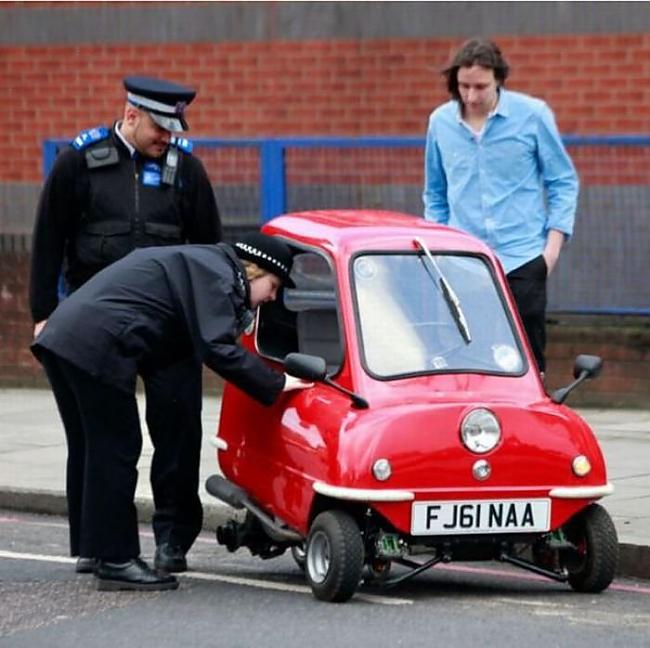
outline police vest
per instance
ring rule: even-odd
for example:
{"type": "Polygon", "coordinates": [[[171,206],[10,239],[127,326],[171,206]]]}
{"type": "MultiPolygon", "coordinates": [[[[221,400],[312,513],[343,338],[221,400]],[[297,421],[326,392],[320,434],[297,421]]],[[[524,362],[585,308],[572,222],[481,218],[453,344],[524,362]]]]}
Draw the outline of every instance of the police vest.
{"type": "Polygon", "coordinates": [[[182,244],[185,240],[182,201],[183,192],[178,179],[183,157],[191,153],[191,143],[186,140],[173,138],[167,151],[160,160],[145,158],[136,154],[132,159],[120,153],[105,126],[82,132],[73,142],[73,147],[85,155],[85,186],[82,192],[82,215],[74,240],[75,254],[81,264],[92,274],[139,247],[182,244]]]}

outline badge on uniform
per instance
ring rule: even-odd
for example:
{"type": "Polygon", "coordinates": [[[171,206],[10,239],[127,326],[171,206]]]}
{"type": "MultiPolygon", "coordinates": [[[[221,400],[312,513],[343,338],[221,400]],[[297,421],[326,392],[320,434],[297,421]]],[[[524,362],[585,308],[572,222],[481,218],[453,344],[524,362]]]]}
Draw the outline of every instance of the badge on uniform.
{"type": "Polygon", "coordinates": [[[143,167],[142,176],[142,184],[146,186],[151,186],[158,187],[161,183],[161,169],[160,165],[154,162],[146,162],[143,167]]]}
{"type": "Polygon", "coordinates": [[[193,150],[193,142],[185,138],[174,136],[172,136],[170,144],[176,147],[186,153],[191,154],[193,150]]]}
{"type": "Polygon", "coordinates": [[[72,146],[78,150],[82,150],[95,143],[108,138],[110,134],[110,130],[104,126],[100,126],[88,129],[87,129],[79,133],[72,142],[72,146]]]}

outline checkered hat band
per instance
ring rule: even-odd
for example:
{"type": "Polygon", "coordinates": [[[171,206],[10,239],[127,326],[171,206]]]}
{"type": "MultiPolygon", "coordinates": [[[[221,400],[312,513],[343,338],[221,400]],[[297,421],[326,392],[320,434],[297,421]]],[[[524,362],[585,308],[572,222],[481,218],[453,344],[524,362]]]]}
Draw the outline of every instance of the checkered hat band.
{"type": "Polygon", "coordinates": [[[253,246],[244,243],[238,242],[234,246],[253,256],[268,261],[276,266],[282,270],[285,274],[289,275],[289,269],[286,265],[282,263],[277,259],[258,249],[253,246]]]}

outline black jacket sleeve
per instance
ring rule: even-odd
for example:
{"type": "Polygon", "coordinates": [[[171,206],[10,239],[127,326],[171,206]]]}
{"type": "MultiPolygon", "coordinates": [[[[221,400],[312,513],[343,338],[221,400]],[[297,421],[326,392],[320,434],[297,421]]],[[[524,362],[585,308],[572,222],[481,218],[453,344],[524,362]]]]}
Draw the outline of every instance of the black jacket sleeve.
{"type": "Polygon", "coordinates": [[[47,319],[58,303],[57,288],[67,239],[74,224],[78,222],[80,217],[80,206],[76,189],[78,173],[83,172],[78,153],[71,148],[58,155],[40,196],[33,233],[29,295],[31,314],[35,322],[47,319]]]}
{"type": "Polygon", "coordinates": [[[237,317],[231,296],[232,290],[232,278],[223,278],[210,264],[209,257],[198,264],[186,254],[181,256],[185,267],[183,273],[175,273],[177,281],[182,274],[181,282],[173,281],[184,319],[195,349],[197,349],[202,361],[211,369],[252,397],[265,405],[272,404],[283,389],[285,381],[284,374],[273,370],[260,358],[246,349],[238,343],[237,317]]]}
{"type": "Polygon", "coordinates": [[[185,238],[189,243],[202,244],[211,244],[220,242],[222,238],[222,228],[220,216],[213,189],[204,167],[200,160],[193,156],[185,156],[183,165],[185,189],[184,214],[185,238]]]}
{"type": "Polygon", "coordinates": [[[219,315],[215,316],[214,306],[211,306],[212,314],[206,314],[201,305],[197,304],[197,316],[203,349],[203,361],[208,367],[239,388],[253,398],[266,405],[272,404],[284,387],[285,380],[284,375],[275,371],[266,365],[263,360],[238,344],[234,325],[235,315],[229,299],[226,298],[216,304],[219,309],[219,315]]]}
{"type": "Polygon", "coordinates": [[[274,403],[284,386],[285,380],[284,375],[277,372],[268,367],[260,358],[251,353],[233,340],[225,339],[211,339],[207,345],[208,351],[204,361],[208,367],[261,403],[268,406],[274,403]]]}

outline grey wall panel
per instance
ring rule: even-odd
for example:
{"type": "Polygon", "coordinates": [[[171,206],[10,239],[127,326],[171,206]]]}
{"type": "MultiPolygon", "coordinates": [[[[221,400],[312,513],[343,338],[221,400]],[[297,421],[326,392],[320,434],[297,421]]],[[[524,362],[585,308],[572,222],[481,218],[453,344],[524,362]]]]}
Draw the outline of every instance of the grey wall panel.
{"type": "MultiPolygon", "coordinates": [[[[42,184],[38,183],[14,183],[6,182],[0,184],[0,234],[11,235],[30,235],[32,232],[42,184]]],[[[215,189],[224,227],[258,227],[260,214],[260,206],[259,187],[255,185],[227,185],[220,187],[216,185],[215,189]]]]}
{"type": "Polygon", "coordinates": [[[4,182],[0,184],[0,234],[31,234],[41,186],[41,184],[4,182]]]}
{"type": "MultiPolygon", "coordinates": [[[[647,286],[650,275],[650,220],[647,213],[650,202],[650,186],[596,186],[582,188],[574,236],[562,255],[559,263],[549,282],[549,309],[555,311],[589,309],[650,309],[650,291],[647,286]]],[[[413,185],[328,185],[288,186],[288,211],[342,208],[360,208],[396,210],[421,215],[421,188],[413,185]]],[[[0,184],[0,239],[4,240],[3,249],[27,249],[41,185],[0,184]]],[[[257,227],[259,220],[259,188],[254,185],[217,185],[216,190],[228,241],[232,240],[243,232],[257,227]]]]}
{"type": "Polygon", "coordinates": [[[136,42],[199,42],[366,38],[415,38],[460,37],[476,35],[624,32],[641,32],[650,29],[650,10],[647,2],[268,2],[189,3],[152,4],[147,7],[118,3],[113,4],[54,8],[0,8],[0,44],[66,44],[136,42]]]}
{"type": "Polygon", "coordinates": [[[648,278],[650,274],[650,219],[647,214],[650,203],[650,186],[603,186],[585,187],[581,191],[574,235],[560,258],[558,265],[549,282],[549,307],[553,310],[609,309],[650,309],[650,292],[648,278]]]}
{"type": "MultiPolygon", "coordinates": [[[[549,309],[554,311],[639,309],[650,310],[650,291],[647,286],[650,275],[650,219],[647,214],[650,203],[650,186],[587,186],[581,192],[574,235],[561,256],[558,266],[549,281],[549,309]]],[[[387,209],[418,215],[422,213],[421,188],[410,185],[312,185],[288,187],[288,211],[315,209],[350,208],[387,209]]]]}

